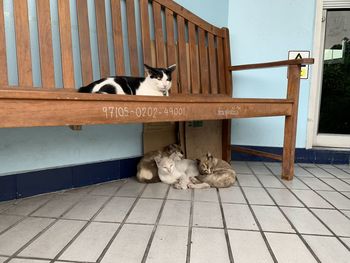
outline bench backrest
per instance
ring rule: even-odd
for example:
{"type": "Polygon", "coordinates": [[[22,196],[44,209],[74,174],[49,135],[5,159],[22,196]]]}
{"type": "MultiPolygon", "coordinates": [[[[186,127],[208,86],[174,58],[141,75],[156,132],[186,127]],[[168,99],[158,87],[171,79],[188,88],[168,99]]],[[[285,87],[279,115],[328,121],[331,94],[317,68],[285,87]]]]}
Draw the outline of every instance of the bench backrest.
{"type": "Polygon", "coordinates": [[[97,79],[115,74],[140,76],[144,74],[142,63],[160,67],[177,64],[177,69],[173,77],[173,84],[172,93],[195,94],[231,94],[231,83],[228,68],[230,62],[228,30],[224,28],[220,29],[212,25],[170,0],[97,0],[93,1],[83,0],[57,0],[57,6],[50,6],[50,0],[36,0],[37,36],[30,31],[30,19],[28,19],[28,0],[13,0],[13,12],[15,39],[15,48],[16,58],[9,58],[5,43],[9,43],[6,39],[9,34],[5,33],[4,10],[4,1],[0,0],[0,89],[9,86],[7,60],[16,59],[17,65],[18,87],[24,89],[33,87],[33,55],[31,51],[31,43],[38,43],[41,88],[46,89],[63,88],[67,90],[74,90],[78,84],[87,84],[97,79]],[[50,14],[56,14],[58,19],[55,24],[50,14]],[[56,37],[52,32],[54,25],[58,28],[56,37]],[[62,87],[57,87],[57,73],[62,87]],[[93,43],[97,43],[96,48],[91,48],[93,43]],[[91,32],[96,32],[95,36],[91,36],[91,32]]]}

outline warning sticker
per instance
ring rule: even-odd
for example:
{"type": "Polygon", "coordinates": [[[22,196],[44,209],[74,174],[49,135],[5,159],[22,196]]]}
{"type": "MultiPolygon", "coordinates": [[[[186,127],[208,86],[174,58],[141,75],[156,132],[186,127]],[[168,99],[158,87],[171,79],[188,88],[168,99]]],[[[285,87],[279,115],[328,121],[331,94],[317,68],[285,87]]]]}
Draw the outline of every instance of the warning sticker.
{"type": "MultiPolygon", "coordinates": [[[[288,59],[297,59],[310,58],[310,51],[289,51],[288,54],[288,59]]],[[[302,65],[301,70],[301,79],[308,79],[308,77],[309,65],[302,65]]]]}

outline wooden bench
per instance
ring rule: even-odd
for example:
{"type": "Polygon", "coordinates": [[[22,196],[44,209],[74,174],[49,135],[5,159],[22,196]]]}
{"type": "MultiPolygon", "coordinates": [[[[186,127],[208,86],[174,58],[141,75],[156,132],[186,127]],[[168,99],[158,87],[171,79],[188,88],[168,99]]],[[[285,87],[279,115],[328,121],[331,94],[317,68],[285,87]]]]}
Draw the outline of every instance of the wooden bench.
{"type": "MultiPolygon", "coordinates": [[[[129,74],[137,76],[143,74],[140,61],[155,66],[162,67],[177,63],[177,69],[173,77],[173,85],[170,97],[134,96],[91,94],[81,94],[76,92],[77,77],[74,73],[74,60],[72,42],[70,0],[58,0],[58,9],[61,68],[63,87],[55,87],[55,71],[53,55],[52,25],[50,21],[50,0],[36,0],[39,50],[40,54],[41,88],[33,87],[33,74],[28,14],[27,0],[14,0],[14,25],[15,29],[18,78],[18,85],[12,86],[8,85],[8,70],[6,58],[3,0],[0,0],[0,127],[20,127],[136,123],[197,120],[223,120],[223,158],[229,161],[231,154],[231,118],[239,118],[273,116],[285,116],[285,122],[283,156],[269,154],[265,155],[283,162],[282,177],[289,180],[293,177],[299,89],[301,64],[313,64],[313,59],[292,60],[250,65],[231,66],[230,53],[229,32],[227,28],[217,28],[170,0],[139,0],[135,10],[135,1],[110,0],[111,20],[106,20],[105,1],[94,0],[100,78],[111,75],[110,60],[114,63],[116,75],[128,74],[126,59],[123,54],[128,54],[130,67],[129,74]],[[284,99],[244,99],[232,98],[231,71],[281,66],[288,66],[287,97],[284,99]],[[112,33],[114,57],[110,56],[108,52],[106,23],[112,26],[112,33]],[[123,32],[121,13],[121,4],[125,4],[127,32],[123,32]],[[142,57],[137,53],[141,45],[142,57]],[[123,35],[127,34],[127,41],[123,40],[123,35]],[[138,38],[138,27],[141,31],[138,38]]],[[[86,0],[76,0],[82,84],[87,84],[93,81],[92,51],[90,47],[90,35],[88,19],[88,8],[86,0]]]]}

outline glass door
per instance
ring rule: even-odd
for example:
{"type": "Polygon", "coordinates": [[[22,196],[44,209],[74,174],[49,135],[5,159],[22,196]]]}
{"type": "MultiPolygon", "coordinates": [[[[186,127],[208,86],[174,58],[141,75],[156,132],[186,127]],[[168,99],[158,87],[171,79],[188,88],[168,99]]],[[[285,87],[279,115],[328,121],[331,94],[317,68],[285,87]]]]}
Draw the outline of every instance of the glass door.
{"type": "Polygon", "coordinates": [[[350,9],[332,9],[324,11],[324,15],[325,25],[324,30],[323,69],[321,85],[321,96],[320,100],[317,132],[315,142],[316,146],[339,147],[345,148],[350,146],[350,9]]]}

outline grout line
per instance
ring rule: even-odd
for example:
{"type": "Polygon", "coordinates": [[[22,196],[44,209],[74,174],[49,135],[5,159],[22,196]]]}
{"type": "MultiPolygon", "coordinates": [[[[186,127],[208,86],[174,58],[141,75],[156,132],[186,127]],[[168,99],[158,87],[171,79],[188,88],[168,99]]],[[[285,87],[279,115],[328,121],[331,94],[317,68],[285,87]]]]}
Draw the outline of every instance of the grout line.
{"type": "MultiPolygon", "coordinates": [[[[299,237],[311,254],[315,259],[317,262],[321,263],[321,261],[316,254],[311,248],[304,238],[299,232],[292,222],[287,216],[284,211],[280,208],[278,204],[275,200],[271,194],[262,183],[259,177],[255,174],[254,170],[252,170],[253,173],[257,180],[261,183],[263,188],[268,195],[275,204],[278,209],[279,210],[295,232],[298,237],[299,237]]],[[[270,171],[272,171],[266,167],[268,166],[264,166],[270,171]]]]}
{"type": "Polygon", "coordinates": [[[194,189],[191,189],[191,199],[190,203],[191,203],[190,209],[190,213],[188,229],[188,233],[187,248],[186,259],[186,263],[190,263],[191,252],[192,244],[192,236],[193,220],[194,202],[194,189]]]}
{"type": "MultiPolygon", "coordinates": [[[[63,248],[50,262],[51,263],[55,262],[67,249],[80,235],[93,221],[95,217],[99,214],[106,205],[112,200],[114,196],[110,196],[95,213],[85,224],[63,248]]],[[[115,193],[119,191],[127,182],[128,181],[124,181],[124,183],[118,186],[116,190],[115,189],[115,193]]],[[[95,187],[93,187],[86,195],[86,196],[93,191],[95,187]]],[[[67,210],[66,212],[62,214],[62,216],[69,212],[67,210]]],[[[73,207],[78,204],[76,203],[73,207]]],[[[78,200],[81,201],[82,199],[78,200]]]]}
{"type": "Polygon", "coordinates": [[[103,258],[112,244],[119,233],[124,225],[126,224],[126,221],[129,216],[134,208],[141,197],[147,186],[147,184],[145,184],[142,189],[139,193],[131,206],[125,216],[123,220],[119,225],[119,226],[111,238],[102,252],[98,258],[96,262],[99,263],[103,258]]]}
{"type": "Polygon", "coordinates": [[[271,247],[267,240],[267,238],[255,214],[254,210],[253,210],[251,205],[248,200],[244,191],[243,190],[242,186],[240,185],[239,178],[237,178],[237,183],[247,204],[252,215],[256,223],[260,233],[270,254],[274,262],[274,263],[278,263],[276,256],[275,256],[271,247]]]}
{"type": "MultiPolygon", "coordinates": [[[[341,242],[349,251],[349,248],[347,244],[342,240],[341,240],[339,236],[335,234],[335,232],[324,222],[312,211],[312,209],[305,204],[292,190],[292,189],[287,188],[290,192],[295,197],[300,201],[311,214],[316,217],[327,230],[331,232],[333,236],[335,236],[338,241],[341,242]]],[[[278,176],[275,177],[279,180],[280,180],[281,183],[285,185],[284,181],[278,176]]],[[[331,204],[334,208],[333,210],[340,212],[336,207],[331,204]]],[[[318,194],[316,191],[311,188],[310,189],[310,190],[318,194]]],[[[332,209],[323,208],[326,210],[330,210],[332,209]]],[[[303,181],[302,183],[303,183],[306,185],[303,181]]],[[[267,168],[269,169],[268,165],[267,168]]],[[[323,196],[322,198],[324,199],[323,196]]]]}
{"type": "Polygon", "coordinates": [[[219,200],[219,204],[222,218],[224,231],[226,241],[227,245],[228,253],[230,261],[232,263],[234,262],[233,252],[231,246],[228,231],[225,216],[222,201],[221,203],[221,198],[220,193],[218,188],[216,188],[218,200],[219,200]]]}
{"type": "Polygon", "coordinates": [[[159,211],[158,216],[154,225],[154,227],[153,229],[144,253],[141,263],[145,263],[147,259],[148,254],[150,250],[151,245],[153,241],[160,219],[161,218],[164,207],[167,200],[168,192],[169,194],[170,188],[171,186],[169,185],[163,200],[161,207],[159,211]]]}
{"type": "MultiPolygon", "coordinates": [[[[65,214],[69,211],[95,188],[93,186],[92,189],[78,198],[77,201],[67,208],[66,211],[61,214],[61,216],[53,220],[53,222],[51,223],[37,234],[21,247],[6,260],[3,262],[5,263],[9,262],[12,258],[17,257],[23,250],[29,246],[44,233],[49,229],[65,214]]],[[[55,193],[49,200],[39,207],[26,216],[25,218],[37,218],[33,216],[30,216],[33,214],[43,207],[55,198],[61,194],[55,193]]],[[[21,220],[22,221],[25,219],[21,220]]]]}

